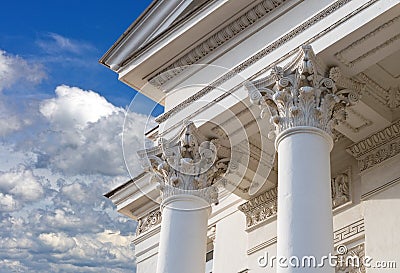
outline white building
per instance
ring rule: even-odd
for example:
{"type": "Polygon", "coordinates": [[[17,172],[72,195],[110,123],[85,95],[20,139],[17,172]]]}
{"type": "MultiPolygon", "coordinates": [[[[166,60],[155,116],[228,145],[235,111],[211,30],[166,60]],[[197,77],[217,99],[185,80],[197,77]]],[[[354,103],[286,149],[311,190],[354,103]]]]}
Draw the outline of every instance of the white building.
{"type": "Polygon", "coordinates": [[[157,118],[159,126],[145,135],[157,145],[139,153],[149,170],[107,194],[122,214],[139,221],[135,241],[137,272],[178,273],[199,272],[228,273],[251,272],[399,272],[400,262],[400,182],[400,0],[183,0],[169,1],[155,0],[148,8],[123,34],[99,61],[118,73],[120,80],[165,106],[165,113],[157,118]],[[324,257],[338,252],[342,258],[357,257],[362,261],[360,266],[344,262],[332,267],[324,257]],[[323,258],[324,266],[300,266],[303,261],[313,263],[314,256],[318,264],[323,258]]]}

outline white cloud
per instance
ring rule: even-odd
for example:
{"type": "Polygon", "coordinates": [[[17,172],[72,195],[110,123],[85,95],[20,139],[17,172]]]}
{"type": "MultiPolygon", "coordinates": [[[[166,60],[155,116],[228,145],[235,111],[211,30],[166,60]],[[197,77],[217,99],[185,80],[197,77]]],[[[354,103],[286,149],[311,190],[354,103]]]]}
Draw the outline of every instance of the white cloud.
{"type": "MultiPolygon", "coordinates": [[[[0,193],[0,262],[0,272],[20,271],[25,272],[129,272],[134,266],[134,250],[131,244],[136,223],[116,213],[112,203],[101,195],[128,179],[122,153],[122,131],[125,118],[125,110],[115,106],[93,91],[86,91],[79,88],[62,85],[56,88],[55,97],[35,104],[31,110],[39,114],[31,119],[36,133],[27,132],[28,138],[19,143],[17,138],[11,142],[16,145],[0,143],[0,193]]],[[[130,113],[124,132],[127,149],[128,160],[137,172],[141,170],[134,151],[143,148],[143,133],[147,120],[146,116],[135,113],[130,113]]],[[[4,140],[11,139],[11,135],[6,135],[4,140]]],[[[20,121],[23,114],[16,113],[20,121]]],[[[28,126],[19,130],[32,130],[28,126]]]]}
{"type": "Polygon", "coordinates": [[[5,115],[2,115],[2,112],[0,108],[0,136],[4,136],[12,132],[19,130],[22,126],[22,121],[16,116],[8,116],[7,119],[5,115]]]}
{"type": "Polygon", "coordinates": [[[74,239],[69,237],[64,233],[44,233],[39,235],[39,239],[46,245],[50,247],[54,250],[58,252],[66,252],[76,246],[76,243],[74,239]]]}
{"type": "Polygon", "coordinates": [[[48,54],[56,54],[62,52],[68,52],[76,54],[80,54],[86,51],[92,49],[93,51],[93,46],[85,42],[75,40],[68,38],[56,33],[48,33],[44,35],[43,34],[42,38],[36,41],[36,44],[41,48],[48,54]]]}
{"type": "Polygon", "coordinates": [[[4,194],[0,192],[0,212],[8,212],[13,211],[17,209],[17,203],[13,196],[8,194],[4,194]]]}
{"type": "Polygon", "coordinates": [[[22,202],[31,202],[37,200],[42,197],[44,191],[41,185],[37,180],[37,177],[34,176],[31,170],[26,170],[23,166],[19,166],[17,169],[6,172],[0,172],[0,189],[7,194],[12,196],[13,198],[21,201],[22,202]]]}
{"type": "Polygon", "coordinates": [[[122,109],[117,107],[106,101],[106,99],[93,91],[86,91],[76,87],[71,87],[64,85],[62,85],[57,87],[55,91],[56,97],[43,102],[40,107],[40,112],[58,129],[69,129],[78,127],[80,128],[85,127],[89,123],[98,121],[100,118],[109,116],[114,113],[122,111],[122,109]]]}
{"type": "Polygon", "coordinates": [[[21,84],[22,83],[37,84],[47,77],[44,68],[40,63],[30,62],[18,56],[12,55],[7,53],[6,51],[0,50],[0,91],[6,88],[8,88],[17,83],[21,84]]]}
{"type": "MultiPolygon", "coordinates": [[[[122,135],[125,117],[125,110],[115,106],[105,100],[105,98],[92,91],[86,91],[76,87],[69,87],[64,85],[56,88],[56,98],[45,100],[40,107],[40,111],[49,122],[51,131],[42,136],[40,146],[45,155],[40,157],[38,164],[43,165],[49,164],[54,168],[70,174],[94,174],[117,175],[127,175],[122,146],[122,135]]],[[[130,151],[125,151],[129,164],[134,167],[131,171],[135,175],[141,170],[135,151],[144,148],[144,131],[149,119],[144,115],[130,112],[128,120],[125,124],[124,133],[125,146],[130,151]]]]}

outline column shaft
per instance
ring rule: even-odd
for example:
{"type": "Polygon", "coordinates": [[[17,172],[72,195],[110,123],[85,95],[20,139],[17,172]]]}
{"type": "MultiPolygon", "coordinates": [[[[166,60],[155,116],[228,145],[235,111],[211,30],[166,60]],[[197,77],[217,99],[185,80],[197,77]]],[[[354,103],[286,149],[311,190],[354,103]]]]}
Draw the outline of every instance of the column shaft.
{"type": "Polygon", "coordinates": [[[316,272],[333,273],[335,269],[330,266],[328,260],[325,260],[325,266],[321,268],[308,267],[308,258],[305,258],[306,267],[302,266],[302,259],[307,256],[314,256],[317,264],[321,263],[321,257],[329,255],[333,250],[331,190],[330,185],[330,152],[332,148],[332,138],[325,132],[317,128],[302,126],[284,130],[277,138],[276,142],[278,153],[278,178],[277,257],[285,257],[289,266],[286,268],[278,266],[277,273],[284,273],[316,272]],[[290,257],[298,257],[301,266],[297,267],[291,266],[289,262],[296,263],[296,258],[290,257]]]}
{"type": "Polygon", "coordinates": [[[203,199],[199,197],[191,195],[178,195],[169,197],[162,202],[162,218],[160,240],[158,255],[157,273],[205,273],[206,248],[208,217],[210,213],[210,205],[203,199]]]}

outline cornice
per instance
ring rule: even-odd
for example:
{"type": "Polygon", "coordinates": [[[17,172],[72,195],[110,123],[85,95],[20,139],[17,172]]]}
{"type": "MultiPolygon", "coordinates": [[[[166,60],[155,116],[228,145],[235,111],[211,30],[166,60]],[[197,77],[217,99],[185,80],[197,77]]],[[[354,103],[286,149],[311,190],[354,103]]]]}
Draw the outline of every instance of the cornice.
{"type": "Polygon", "coordinates": [[[369,39],[373,38],[380,32],[386,29],[396,23],[400,20],[400,15],[388,21],[387,21],[359,39],[352,43],[348,46],[334,55],[339,61],[347,66],[352,67],[357,63],[381,49],[387,46],[395,41],[400,38],[400,34],[390,38],[382,43],[376,47],[370,50],[358,57],[352,60],[349,60],[344,56],[352,50],[356,49],[356,47],[368,42],[369,39]]]}
{"type": "Polygon", "coordinates": [[[264,0],[248,11],[233,22],[204,41],[191,50],[182,57],[150,79],[149,82],[154,85],[159,87],[179,74],[188,66],[201,61],[206,56],[245,30],[249,27],[263,18],[282,4],[288,0],[264,0]]]}
{"type": "Polygon", "coordinates": [[[358,160],[359,164],[360,170],[361,171],[368,169],[385,160],[390,158],[400,153],[400,119],[382,130],[348,147],[346,150],[349,153],[358,160]]]}
{"type": "MultiPolygon", "coordinates": [[[[167,112],[156,118],[157,123],[162,123],[195,101],[201,98],[228,80],[263,58],[291,40],[320,21],[344,6],[352,0],[339,0],[334,3],[323,10],[291,31],[275,41],[265,48],[240,64],[192,96],[182,102],[167,112]]],[[[335,28],[378,1],[379,0],[371,0],[325,29],[308,40],[303,44],[308,44],[316,40],[320,37],[331,31],[335,28]]],[[[248,79],[249,80],[254,80],[280,62],[292,55],[297,51],[297,47],[296,47],[283,56],[248,79]]],[[[217,103],[229,95],[234,91],[242,87],[243,83],[241,83],[236,86],[213,101],[210,104],[217,103]]],[[[203,109],[200,109],[192,114],[195,115],[203,109]]],[[[205,107],[210,107],[206,105],[205,107]]]]}

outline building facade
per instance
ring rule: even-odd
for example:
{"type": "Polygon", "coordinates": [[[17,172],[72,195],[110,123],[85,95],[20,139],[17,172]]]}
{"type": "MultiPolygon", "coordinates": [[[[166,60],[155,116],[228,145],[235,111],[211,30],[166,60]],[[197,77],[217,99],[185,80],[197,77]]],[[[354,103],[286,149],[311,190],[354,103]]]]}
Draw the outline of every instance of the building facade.
{"type": "Polygon", "coordinates": [[[105,195],[113,201],[120,213],[138,221],[135,244],[137,272],[177,273],[190,272],[236,273],[243,272],[398,272],[400,265],[400,216],[400,5],[398,0],[189,0],[169,1],[155,0],[99,61],[120,75],[119,79],[165,107],[165,112],[155,119],[159,125],[145,135],[155,146],[137,152],[143,163],[144,172],[105,195]],[[332,266],[329,254],[337,258],[332,266]]]}

